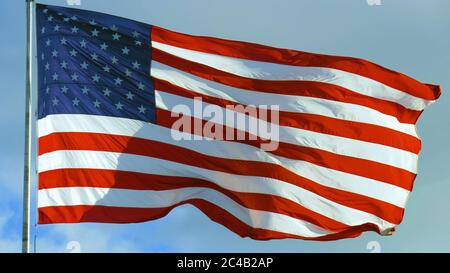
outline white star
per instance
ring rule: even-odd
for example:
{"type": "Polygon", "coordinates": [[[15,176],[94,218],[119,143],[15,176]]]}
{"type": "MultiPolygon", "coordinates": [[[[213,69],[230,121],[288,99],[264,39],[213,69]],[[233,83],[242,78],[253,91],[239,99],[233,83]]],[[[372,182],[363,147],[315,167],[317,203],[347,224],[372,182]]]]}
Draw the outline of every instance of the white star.
{"type": "Polygon", "coordinates": [[[111,92],[108,88],[104,89],[103,92],[104,96],[110,96],[111,92]]]}
{"type": "Polygon", "coordinates": [[[116,109],[121,110],[122,110],[123,106],[123,103],[122,105],[119,101],[116,105],[115,103],[116,109]]]}
{"type": "Polygon", "coordinates": [[[130,70],[126,69],[125,72],[126,76],[129,77],[131,76],[132,72],[130,70]]]}
{"type": "Polygon", "coordinates": [[[139,112],[139,113],[143,113],[144,115],[146,108],[142,105],[138,108],[139,112]]]}
{"type": "Polygon", "coordinates": [[[114,80],[116,85],[121,85],[121,84],[123,80],[120,78],[118,77],[114,80]]]}
{"type": "Polygon", "coordinates": [[[60,66],[62,67],[60,68],[66,69],[67,67],[67,62],[63,61],[64,62],[61,62],[60,66]]]}
{"type": "Polygon", "coordinates": [[[142,45],[142,42],[137,40],[135,41],[135,45],[140,46],[142,45]]]}
{"type": "Polygon", "coordinates": [[[88,67],[88,65],[85,61],[80,65],[82,69],[87,69],[88,67]]]}
{"type": "Polygon", "coordinates": [[[129,49],[126,47],[125,46],[122,50],[122,54],[128,55],[129,53],[129,49]]]}
{"type": "Polygon", "coordinates": [[[70,56],[75,57],[77,55],[77,51],[74,49],[73,49],[69,52],[70,54],[70,56]]]}
{"type": "Polygon", "coordinates": [[[110,71],[110,69],[108,65],[105,65],[103,68],[104,71],[109,73],[110,71]]]}
{"type": "Polygon", "coordinates": [[[118,29],[114,24],[110,29],[115,32],[118,30],[118,29]]]}
{"type": "Polygon", "coordinates": [[[78,20],[76,16],[72,16],[70,19],[74,20],[72,21],[77,21],[78,20]]]}
{"type": "Polygon", "coordinates": [[[63,44],[66,45],[67,43],[67,39],[64,37],[62,37],[60,41],[62,45],[63,44]]]}
{"type": "Polygon", "coordinates": [[[116,33],[112,35],[113,39],[113,40],[117,40],[117,42],[120,38],[122,36],[117,33],[116,33]]]}
{"type": "Polygon", "coordinates": [[[59,56],[58,55],[58,52],[55,50],[52,51],[52,56],[55,57],[59,56]]]}
{"type": "Polygon", "coordinates": [[[88,88],[85,86],[81,89],[83,94],[88,94],[89,90],[89,88],[88,88]]]}
{"type": "Polygon", "coordinates": [[[136,61],[132,63],[134,69],[139,69],[140,68],[140,64],[136,61]]]}
{"type": "Polygon", "coordinates": [[[98,60],[98,55],[95,53],[91,54],[92,61],[93,60],[99,61],[98,60]]]}
{"type": "Polygon", "coordinates": [[[134,94],[133,94],[130,92],[129,92],[126,94],[127,98],[128,99],[133,100],[134,94]]]}
{"type": "Polygon", "coordinates": [[[95,82],[99,82],[100,77],[96,74],[92,77],[93,82],[94,81],[95,82]]]}
{"type": "Polygon", "coordinates": [[[53,16],[49,16],[48,19],[49,22],[53,21],[53,16]]]}
{"type": "Polygon", "coordinates": [[[89,24],[92,25],[96,25],[98,24],[94,21],[96,20],[93,20],[89,21],[89,24]]]}
{"type": "Polygon", "coordinates": [[[135,36],[135,38],[139,36],[140,35],[137,31],[133,31],[132,34],[134,38],[135,36]]]}
{"type": "Polygon", "coordinates": [[[45,56],[43,52],[41,55],[41,60],[44,60],[45,58],[45,56]]]}
{"type": "Polygon", "coordinates": [[[58,80],[59,77],[57,73],[56,75],[56,71],[52,76],[52,78],[54,81],[58,80]]]}
{"type": "Polygon", "coordinates": [[[74,72],[71,76],[71,80],[73,81],[77,81],[79,77],[79,75],[78,75],[74,72]]]}
{"type": "Polygon", "coordinates": [[[86,42],[84,39],[80,42],[81,47],[84,48],[85,48],[87,43],[86,42]]]}
{"type": "Polygon", "coordinates": [[[58,105],[59,101],[56,97],[52,100],[52,102],[54,106],[58,105]]]}
{"type": "Polygon", "coordinates": [[[55,25],[53,29],[54,29],[55,33],[56,32],[60,30],[60,26],[59,25],[55,25]]]}
{"type": "Polygon", "coordinates": [[[102,50],[106,50],[108,46],[106,43],[101,44],[100,46],[102,50]]]}
{"type": "Polygon", "coordinates": [[[80,28],[78,28],[75,26],[74,25],[72,29],[71,27],[71,32],[73,33],[77,33],[79,29],[80,28]]]}
{"type": "Polygon", "coordinates": [[[63,20],[65,22],[69,22],[70,20],[70,18],[66,17],[64,17],[63,20]]]}
{"type": "Polygon", "coordinates": [[[118,60],[115,56],[113,56],[112,61],[113,64],[117,64],[118,60]]]}
{"type": "Polygon", "coordinates": [[[50,46],[51,42],[50,39],[47,39],[46,44],[47,47],[50,46]]]}
{"type": "Polygon", "coordinates": [[[92,36],[97,37],[98,37],[98,35],[99,31],[97,29],[93,29],[95,30],[91,31],[92,36]]]}
{"type": "Polygon", "coordinates": [[[49,94],[50,90],[49,86],[48,88],[47,86],[46,89],[45,93],[48,94],[49,94]]]}
{"type": "Polygon", "coordinates": [[[43,9],[43,13],[46,14],[47,14],[48,10],[49,9],[43,9]]]}
{"type": "Polygon", "coordinates": [[[45,65],[45,70],[49,70],[50,66],[51,65],[47,62],[45,65]]]}
{"type": "Polygon", "coordinates": [[[143,82],[139,82],[138,85],[138,89],[140,90],[144,90],[144,86],[145,88],[144,84],[141,83],[143,82]]]}
{"type": "Polygon", "coordinates": [[[96,108],[99,108],[100,106],[100,102],[96,99],[93,103],[96,108]]]}
{"type": "Polygon", "coordinates": [[[41,34],[44,34],[45,32],[45,27],[42,27],[41,30],[41,34]]]}
{"type": "Polygon", "coordinates": [[[73,100],[72,101],[72,102],[74,106],[78,106],[80,101],[76,98],[73,100]]]}
{"type": "Polygon", "coordinates": [[[61,92],[63,93],[67,93],[68,89],[65,85],[61,88],[61,92]]]}

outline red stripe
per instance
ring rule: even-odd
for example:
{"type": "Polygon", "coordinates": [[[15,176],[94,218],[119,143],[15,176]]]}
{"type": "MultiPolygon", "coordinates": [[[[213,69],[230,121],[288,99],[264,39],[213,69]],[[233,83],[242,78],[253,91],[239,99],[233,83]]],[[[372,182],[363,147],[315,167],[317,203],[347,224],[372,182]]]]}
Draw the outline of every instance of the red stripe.
{"type": "MultiPolygon", "coordinates": [[[[396,148],[418,154],[421,147],[421,143],[419,139],[411,135],[381,126],[365,123],[338,119],[314,114],[286,112],[281,110],[279,113],[279,125],[291,127],[354,139],[371,142],[396,148]]],[[[238,103],[220,98],[211,97],[206,95],[200,94],[190,90],[182,88],[165,81],[153,78],[155,90],[161,91],[188,98],[193,99],[200,96],[204,102],[217,105],[223,107],[241,105],[238,103]]],[[[272,122],[270,119],[252,115],[251,116],[272,122]]]]}
{"type": "Polygon", "coordinates": [[[90,222],[119,223],[135,223],[158,219],[165,216],[175,207],[185,204],[190,204],[197,208],[212,220],[228,228],[242,237],[248,237],[258,240],[281,239],[287,238],[324,241],[337,239],[357,237],[363,232],[371,230],[379,232],[377,227],[372,224],[367,224],[351,227],[341,232],[320,237],[313,238],[309,237],[303,237],[294,235],[265,229],[253,228],[235,217],[227,211],[216,205],[207,201],[200,199],[194,199],[185,201],[170,207],[160,208],[130,208],[118,207],[96,206],[56,206],[39,208],[39,224],[67,223],[90,222]]]}
{"type": "Polygon", "coordinates": [[[208,53],[238,58],[298,66],[321,67],[334,68],[367,77],[394,88],[410,94],[414,96],[428,100],[435,100],[441,95],[440,86],[425,84],[403,74],[383,67],[366,60],[349,57],[325,55],[321,54],[310,53],[294,50],[277,48],[251,43],[209,37],[195,36],[175,32],[154,26],[151,33],[151,40],[174,46],[208,53]]]}
{"type": "MultiPolygon", "coordinates": [[[[278,148],[270,153],[280,156],[296,160],[306,161],[316,165],[340,171],[365,177],[401,187],[411,192],[416,174],[400,168],[377,162],[359,158],[337,154],[323,150],[315,148],[299,146],[294,144],[280,142],[278,148]]],[[[157,124],[171,129],[173,123],[180,119],[191,119],[190,124],[200,123],[198,132],[195,127],[190,130],[186,128],[181,128],[184,132],[203,136],[202,128],[206,125],[206,121],[186,116],[178,117],[171,117],[171,112],[157,108],[157,124]]],[[[262,139],[252,140],[252,136],[248,133],[244,132],[245,136],[244,140],[233,140],[233,142],[238,142],[260,148],[262,143],[268,143],[262,139]]],[[[224,126],[225,131],[229,130],[234,132],[234,136],[238,135],[238,130],[224,126]]],[[[206,137],[214,137],[207,135],[206,137]]]]}
{"type": "Polygon", "coordinates": [[[400,222],[403,216],[403,209],[389,203],[369,197],[358,194],[324,186],[296,174],[279,165],[263,162],[221,158],[206,155],[184,148],[160,142],[131,137],[90,133],[55,133],[39,138],[39,155],[58,150],[83,150],[104,151],[133,154],[147,156],[180,163],[205,169],[240,175],[266,177],[281,180],[315,193],[323,197],[346,206],[373,214],[395,224],[400,222]]]}
{"type": "Polygon", "coordinates": [[[285,198],[278,196],[265,194],[237,192],[225,189],[209,181],[200,179],[174,176],[166,176],[114,170],[84,169],[59,169],[40,173],[39,176],[39,189],[44,189],[62,187],[94,187],[124,189],[141,190],[167,190],[178,189],[188,187],[199,187],[212,189],[222,193],[241,205],[247,208],[256,210],[267,211],[287,215],[291,217],[307,221],[328,230],[336,231],[341,231],[348,228],[349,226],[305,208],[299,204],[285,198]]]}
{"type": "Polygon", "coordinates": [[[313,97],[326,99],[355,104],[368,107],[386,114],[394,116],[401,122],[415,124],[422,111],[411,110],[397,103],[383,100],[357,93],[337,85],[326,83],[310,81],[282,81],[270,80],[272,81],[246,78],[219,70],[211,67],[186,60],[167,53],[157,49],[152,49],[152,56],[153,60],[205,79],[238,88],[268,93],[313,97]]]}

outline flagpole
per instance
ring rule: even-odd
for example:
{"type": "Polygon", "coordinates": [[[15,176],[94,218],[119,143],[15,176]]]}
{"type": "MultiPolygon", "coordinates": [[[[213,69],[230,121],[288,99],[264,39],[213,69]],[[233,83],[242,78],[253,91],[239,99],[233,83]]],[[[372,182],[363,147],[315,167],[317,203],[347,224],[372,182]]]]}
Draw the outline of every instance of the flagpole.
{"type": "Polygon", "coordinates": [[[25,121],[24,165],[23,203],[23,215],[22,238],[22,253],[29,253],[30,247],[29,248],[30,226],[30,184],[31,172],[30,168],[31,164],[31,131],[32,109],[32,40],[33,14],[34,0],[26,0],[27,26],[27,37],[26,70],[26,76],[25,121]]]}

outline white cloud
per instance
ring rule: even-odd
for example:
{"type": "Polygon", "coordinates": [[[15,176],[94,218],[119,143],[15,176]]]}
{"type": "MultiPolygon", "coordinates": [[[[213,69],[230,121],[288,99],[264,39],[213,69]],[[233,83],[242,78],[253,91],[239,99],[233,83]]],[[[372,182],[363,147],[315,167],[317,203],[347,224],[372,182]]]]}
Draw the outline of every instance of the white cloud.
{"type": "Polygon", "coordinates": [[[23,184],[23,168],[20,162],[20,158],[9,155],[6,157],[0,157],[0,189],[6,190],[9,194],[2,193],[2,197],[8,198],[17,198],[21,197],[23,184]]]}
{"type": "MultiPolygon", "coordinates": [[[[36,230],[32,226],[31,243],[31,252],[34,252],[34,235],[36,232],[36,252],[58,253],[65,252],[72,252],[70,246],[78,244],[72,242],[78,242],[80,247],[80,252],[143,252],[138,246],[140,240],[133,241],[126,236],[129,231],[125,226],[121,225],[85,224],[67,224],[65,225],[52,225],[38,226],[36,230]]],[[[21,215],[10,209],[5,209],[0,207],[0,253],[17,252],[21,252],[21,226],[19,221],[21,221],[21,215]]]]}
{"type": "Polygon", "coordinates": [[[7,227],[10,226],[14,216],[14,212],[10,210],[0,210],[0,252],[19,252],[20,250],[20,236],[18,233],[14,232],[8,232],[7,227]]]}
{"type": "MultiPolygon", "coordinates": [[[[71,252],[72,247],[76,247],[79,245],[80,252],[139,252],[141,251],[136,244],[124,238],[124,234],[122,232],[126,229],[117,229],[110,225],[98,224],[63,224],[51,226],[42,237],[38,229],[37,244],[37,252],[71,252]]],[[[41,230],[43,227],[39,227],[41,230]]]]}

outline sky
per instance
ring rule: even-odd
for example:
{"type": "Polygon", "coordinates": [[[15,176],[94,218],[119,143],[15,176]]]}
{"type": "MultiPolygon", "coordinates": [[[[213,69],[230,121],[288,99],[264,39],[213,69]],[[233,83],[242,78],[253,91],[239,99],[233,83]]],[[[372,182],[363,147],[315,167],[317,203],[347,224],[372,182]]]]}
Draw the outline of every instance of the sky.
{"type": "MultiPolygon", "coordinates": [[[[274,46],[312,52],[363,58],[406,74],[423,82],[442,85],[443,95],[422,114],[417,127],[423,146],[419,161],[419,172],[401,224],[394,235],[383,237],[375,233],[366,233],[357,238],[328,242],[315,242],[289,239],[264,241],[242,238],[213,222],[192,206],[187,205],[176,208],[167,216],[158,220],[137,224],[67,224],[35,226],[35,199],[33,193],[31,249],[41,252],[291,252],[450,252],[450,171],[449,162],[450,146],[447,141],[450,133],[450,99],[447,93],[450,88],[450,0],[280,0],[276,1],[240,0],[215,1],[207,0],[163,0],[159,1],[137,0],[81,0],[80,8],[113,14],[185,33],[248,41],[274,46]]],[[[25,1],[1,0],[0,5],[0,99],[2,103],[0,107],[0,252],[18,252],[21,248],[22,195],[24,136],[26,28],[25,1]]],[[[65,0],[42,0],[38,3],[68,6],[65,0]]],[[[36,176],[33,174],[32,187],[36,187],[36,176]]]]}

